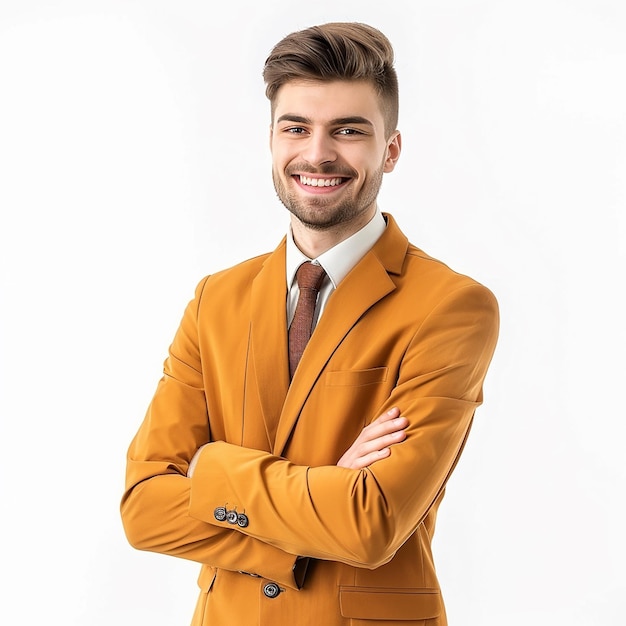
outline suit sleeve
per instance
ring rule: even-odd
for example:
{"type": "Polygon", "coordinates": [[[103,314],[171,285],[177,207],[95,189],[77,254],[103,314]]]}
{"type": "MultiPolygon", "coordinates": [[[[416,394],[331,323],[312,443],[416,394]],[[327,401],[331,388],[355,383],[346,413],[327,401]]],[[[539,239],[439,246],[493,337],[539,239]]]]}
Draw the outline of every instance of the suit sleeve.
{"type": "Polygon", "coordinates": [[[197,336],[197,309],[204,281],[197,288],[195,299],[189,303],[164,365],[164,371],[143,422],[128,449],[125,492],[121,504],[121,516],[126,535],[131,545],[138,549],[168,554],[224,569],[254,573],[275,580],[293,588],[298,586],[294,576],[295,556],[254,537],[236,532],[232,527],[219,527],[190,514],[191,480],[186,476],[190,460],[200,446],[209,441],[207,405],[203,387],[197,336]]]}
{"type": "Polygon", "coordinates": [[[276,456],[222,442],[213,443],[203,450],[193,476],[189,515],[217,527],[227,525],[212,518],[211,511],[216,501],[227,502],[249,511],[250,524],[237,532],[289,553],[321,559],[335,560],[358,567],[375,568],[389,561],[398,549],[417,528],[441,494],[463,448],[476,408],[482,401],[482,385],[496,345],[499,321],[497,303],[490,291],[478,283],[458,288],[435,307],[417,329],[403,357],[397,383],[387,401],[372,418],[397,405],[409,420],[406,441],[393,446],[391,455],[362,470],[350,470],[334,466],[312,467],[298,466],[276,456]],[[210,492],[202,486],[211,484],[210,492]]]}

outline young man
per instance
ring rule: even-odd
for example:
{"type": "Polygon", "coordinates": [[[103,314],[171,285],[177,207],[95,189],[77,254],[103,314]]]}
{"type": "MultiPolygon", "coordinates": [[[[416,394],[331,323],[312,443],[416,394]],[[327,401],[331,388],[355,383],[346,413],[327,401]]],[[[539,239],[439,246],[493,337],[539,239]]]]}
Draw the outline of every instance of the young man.
{"type": "Polygon", "coordinates": [[[389,214],[380,213],[376,199],[384,173],[392,172],[400,154],[397,82],[390,43],[380,32],[363,24],[333,23],[293,33],[277,44],[266,61],[264,76],[271,105],[271,147],[275,190],[290,214],[290,231],[275,251],[203,279],[187,308],[164,365],[164,372],[144,421],[129,448],[126,491],[120,508],[127,537],[134,547],[190,559],[202,564],[194,625],[309,625],[402,624],[445,626],[446,618],[431,551],[436,512],[469,431],[475,410],[482,400],[482,384],[495,347],[498,328],[497,303],[489,290],[412,246],[389,214]]]}

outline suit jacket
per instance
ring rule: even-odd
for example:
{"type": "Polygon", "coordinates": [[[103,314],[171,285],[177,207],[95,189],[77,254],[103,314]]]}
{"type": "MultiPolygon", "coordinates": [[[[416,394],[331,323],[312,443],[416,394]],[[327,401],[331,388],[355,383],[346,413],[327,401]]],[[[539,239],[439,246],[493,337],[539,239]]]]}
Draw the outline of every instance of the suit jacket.
{"type": "Polygon", "coordinates": [[[200,593],[192,625],[397,625],[444,626],[447,622],[431,549],[436,513],[447,481],[461,454],[477,406],[482,402],[482,384],[495,347],[498,330],[498,307],[492,292],[470,278],[457,273],[410,244],[389,214],[387,230],[332,293],[290,385],[287,353],[285,255],[284,239],[275,251],[202,279],[177,331],[152,402],[128,452],[126,489],[121,506],[124,529],[132,546],[201,562],[200,593]],[[405,441],[392,447],[391,455],[360,471],[335,466],[366,424],[396,405],[410,422],[405,441]],[[191,457],[206,442],[192,477],[186,477],[191,457]]]}

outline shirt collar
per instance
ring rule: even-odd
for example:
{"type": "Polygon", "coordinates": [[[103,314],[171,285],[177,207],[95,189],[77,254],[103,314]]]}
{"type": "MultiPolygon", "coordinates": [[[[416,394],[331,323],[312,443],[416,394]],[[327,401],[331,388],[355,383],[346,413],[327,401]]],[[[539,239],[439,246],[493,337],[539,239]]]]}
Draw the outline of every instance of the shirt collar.
{"type": "Polygon", "coordinates": [[[365,254],[376,242],[385,230],[386,222],[381,212],[377,210],[374,216],[365,226],[348,238],[328,250],[315,259],[311,259],[302,253],[294,242],[291,226],[286,239],[286,277],[288,288],[292,285],[297,269],[303,262],[310,261],[317,262],[323,267],[335,288],[365,254]]]}

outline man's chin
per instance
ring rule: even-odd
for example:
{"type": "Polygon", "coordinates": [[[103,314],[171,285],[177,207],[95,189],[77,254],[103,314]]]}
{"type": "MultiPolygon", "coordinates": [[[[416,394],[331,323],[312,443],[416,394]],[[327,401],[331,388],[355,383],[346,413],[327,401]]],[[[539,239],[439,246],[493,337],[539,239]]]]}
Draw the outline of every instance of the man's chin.
{"type": "Polygon", "coordinates": [[[285,205],[292,215],[308,228],[315,230],[326,230],[336,226],[344,221],[346,215],[344,211],[340,209],[324,210],[320,207],[303,209],[302,207],[296,207],[285,205]]]}

